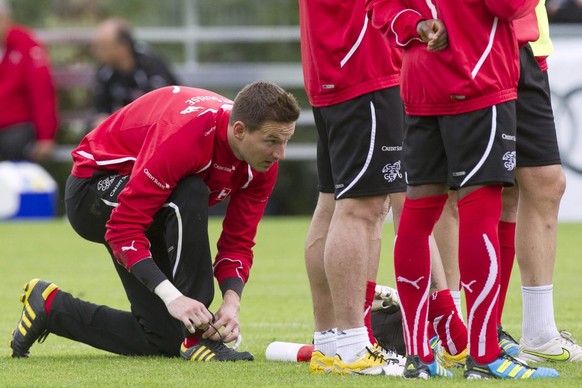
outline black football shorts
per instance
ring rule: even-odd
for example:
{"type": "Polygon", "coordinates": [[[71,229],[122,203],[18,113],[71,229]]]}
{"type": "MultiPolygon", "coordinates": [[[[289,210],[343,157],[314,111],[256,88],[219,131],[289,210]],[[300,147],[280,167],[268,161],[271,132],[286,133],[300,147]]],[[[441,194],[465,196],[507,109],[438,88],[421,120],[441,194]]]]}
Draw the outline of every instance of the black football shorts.
{"type": "Polygon", "coordinates": [[[406,116],[406,127],[403,152],[404,167],[408,185],[414,185],[445,183],[454,189],[468,186],[500,183],[509,186],[514,185],[514,172],[516,165],[515,102],[511,101],[475,111],[456,115],[442,116],[406,116]]]}
{"type": "Polygon", "coordinates": [[[387,194],[406,191],[406,185],[404,181],[401,158],[403,131],[403,105],[401,100],[399,87],[393,87],[372,92],[338,104],[327,107],[314,107],[313,112],[318,133],[317,156],[317,163],[319,182],[319,191],[325,193],[334,193],[336,199],[387,194]]]}
{"type": "Polygon", "coordinates": [[[528,167],[561,164],[560,154],[558,145],[547,72],[542,71],[533,54],[531,47],[528,45],[520,49],[520,77],[518,85],[518,98],[516,102],[517,126],[517,142],[516,147],[518,167],[528,167]]]}

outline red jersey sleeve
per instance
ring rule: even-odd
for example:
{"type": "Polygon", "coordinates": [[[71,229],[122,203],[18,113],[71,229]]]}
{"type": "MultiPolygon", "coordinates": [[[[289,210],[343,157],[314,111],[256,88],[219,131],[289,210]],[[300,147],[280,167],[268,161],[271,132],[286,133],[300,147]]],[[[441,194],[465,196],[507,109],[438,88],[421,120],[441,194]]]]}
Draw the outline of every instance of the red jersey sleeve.
{"type": "Polygon", "coordinates": [[[30,40],[30,46],[27,52],[25,52],[25,65],[27,69],[26,85],[29,104],[32,110],[32,120],[36,130],[38,140],[53,140],[56,134],[57,126],[56,95],[50,71],[50,65],[48,55],[43,47],[30,40]]]}
{"type": "Polygon", "coordinates": [[[265,173],[260,174],[249,169],[254,176],[249,184],[233,193],[230,200],[223,223],[222,233],[218,241],[218,250],[214,265],[214,273],[219,283],[229,278],[239,278],[245,284],[249,277],[249,272],[253,262],[253,253],[252,249],[255,244],[254,240],[259,222],[263,215],[267,203],[276,181],[278,167],[276,163],[265,173]]]}
{"type": "Polygon", "coordinates": [[[393,46],[403,47],[420,44],[424,44],[420,38],[417,29],[417,24],[421,21],[426,19],[416,10],[407,7],[404,1],[400,0],[366,0],[366,10],[374,28],[378,28],[393,46]]]}

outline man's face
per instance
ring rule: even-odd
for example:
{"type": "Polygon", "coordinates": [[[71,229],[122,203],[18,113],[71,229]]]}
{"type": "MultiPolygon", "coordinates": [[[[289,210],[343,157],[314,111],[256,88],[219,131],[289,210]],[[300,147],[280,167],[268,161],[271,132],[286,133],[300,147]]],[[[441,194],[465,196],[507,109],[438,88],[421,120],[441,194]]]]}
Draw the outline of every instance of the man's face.
{"type": "Polygon", "coordinates": [[[265,172],[276,162],[285,158],[286,145],[295,131],[295,122],[289,123],[280,123],[267,121],[257,130],[250,133],[243,123],[238,122],[243,128],[236,128],[235,131],[239,131],[238,136],[240,141],[238,149],[240,157],[250,165],[255,170],[259,172],[265,172]]]}
{"type": "Polygon", "coordinates": [[[120,43],[116,35],[116,31],[106,26],[99,29],[91,45],[92,52],[99,62],[103,64],[115,66],[119,59],[123,54],[124,45],[120,43]]]}

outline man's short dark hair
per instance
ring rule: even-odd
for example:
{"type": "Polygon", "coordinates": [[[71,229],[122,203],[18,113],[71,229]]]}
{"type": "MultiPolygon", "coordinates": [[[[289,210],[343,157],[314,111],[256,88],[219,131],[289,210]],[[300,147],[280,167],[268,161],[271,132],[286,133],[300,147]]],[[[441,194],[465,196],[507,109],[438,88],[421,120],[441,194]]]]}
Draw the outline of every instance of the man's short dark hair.
{"type": "Polygon", "coordinates": [[[258,130],[264,122],[269,121],[280,123],[289,123],[297,121],[300,113],[300,109],[295,97],[274,83],[263,81],[258,81],[244,87],[236,96],[229,121],[230,125],[237,121],[243,122],[250,131],[258,130]]]}
{"type": "Polygon", "coordinates": [[[118,42],[128,46],[133,51],[135,44],[135,38],[134,38],[131,25],[124,19],[119,17],[116,17],[109,19],[115,25],[117,38],[118,42]]]}

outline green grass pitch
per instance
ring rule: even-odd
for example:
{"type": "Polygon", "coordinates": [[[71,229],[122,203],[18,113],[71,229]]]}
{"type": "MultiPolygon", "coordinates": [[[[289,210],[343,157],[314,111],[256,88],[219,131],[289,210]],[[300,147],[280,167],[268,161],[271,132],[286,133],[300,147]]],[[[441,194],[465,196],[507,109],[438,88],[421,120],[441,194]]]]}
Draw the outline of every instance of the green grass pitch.
{"type": "MultiPolygon", "coordinates": [[[[77,297],[122,309],[129,308],[124,293],[106,251],[102,246],[85,241],[76,235],[66,221],[36,222],[0,222],[0,359],[0,386],[185,386],[206,387],[257,386],[367,386],[371,383],[376,386],[419,386],[421,382],[381,376],[311,376],[305,363],[266,362],[264,351],[273,340],[310,343],[312,331],[311,299],[303,262],[303,245],[309,222],[307,217],[291,218],[266,218],[260,226],[255,251],[255,264],[248,284],[244,292],[240,316],[243,338],[241,349],[252,351],[257,360],[251,363],[191,363],[178,359],[125,357],[109,354],[51,334],[43,344],[34,344],[29,359],[11,360],[8,344],[11,332],[19,318],[22,304],[17,300],[23,283],[35,277],[51,280],[77,297]]],[[[560,224],[558,254],[554,284],[556,320],[560,329],[567,329],[582,341],[582,250],[581,246],[582,224],[560,224]]],[[[582,386],[582,364],[557,365],[562,378],[550,380],[511,382],[502,381],[466,382],[456,370],[454,380],[433,380],[421,384],[428,386],[497,386],[516,385],[565,387],[582,386]]],[[[515,268],[504,317],[504,327],[518,339],[521,331],[521,295],[519,289],[519,271],[515,268]]],[[[379,283],[394,285],[392,259],[393,229],[388,223],[385,228],[379,283]]],[[[212,218],[210,224],[213,244],[219,234],[220,220],[212,218]]]]}

